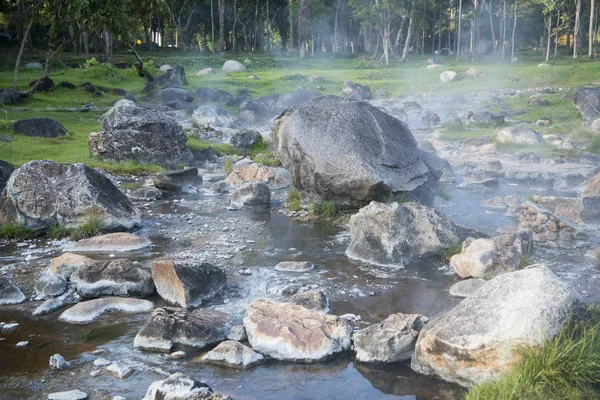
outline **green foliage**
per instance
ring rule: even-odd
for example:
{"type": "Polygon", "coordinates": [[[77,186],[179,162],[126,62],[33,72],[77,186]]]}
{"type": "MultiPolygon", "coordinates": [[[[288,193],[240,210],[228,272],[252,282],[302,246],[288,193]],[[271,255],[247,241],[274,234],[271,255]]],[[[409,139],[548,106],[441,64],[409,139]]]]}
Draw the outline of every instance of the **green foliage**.
{"type": "Polygon", "coordinates": [[[95,59],[97,58],[93,57],[92,58],[85,61],[84,68],[89,68],[91,67],[100,65],[100,63],[95,59]]]}
{"type": "Polygon", "coordinates": [[[287,196],[286,203],[287,207],[292,211],[299,211],[301,208],[301,201],[299,193],[297,189],[293,188],[291,189],[290,189],[287,196]]]}
{"type": "Polygon", "coordinates": [[[11,224],[7,225],[0,225],[0,239],[13,240],[29,240],[34,239],[38,236],[38,232],[18,225],[11,224]]]}
{"type": "Polygon", "coordinates": [[[442,258],[444,262],[449,262],[452,256],[453,256],[460,253],[462,249],[462,244],[458,238],[452,242],[452,243],[445,251],[442,255],[442,258]]]}
{"type": "Polygon", "coordinates": [[[76,241],[96,236],[100,234],[104,225],[102,221],[95,219],[90,219],[77,228],[65,228],[58,225],[52,226],[45,231],[45,236],[52,239],[61,239],[67,237],[72,241],[76,241]]]}
{"type": "Polygon", "coordinates": [[[203,151],[211,147],[213,147],[219,156],[232,155],[238,154],[234,147],[227,143],[215,143],[207,141],[203,141],[198,139],[194,137],[189,137],[186,144],[188,148],[193,153],[198,153],[203,151]]]}
{"type": "Polygon", "coordinates": [[[529,399],[533,400],[554,399],[599,399],[600,395],[596,390],[600,382],[600,322],[597,309],[591,309],[587,319],[580,321],[570,321],[555,338],[547,339],[542,346],[524,347],[520,350],[521,360],[514,365],[511,371],[502,376],[499,380],[478,385],[472,387],[467,395],[465,400],[516,400],[529,399]]]}
{"type": "Polygon", "coordinates": [[[267,153],[260,153],[256,155],[253,159],[254,162],[268,166],[276,167],[281,165],[280,161],[269,152],[267,153]]]}
{"type": "Polygon", "coordinates": [[[341,207],[335,203],[327,201],[324,201],[319,203],[312,203],[310,208],[311,212],[322,218],[333,219],[340,215],[341,211],[341,207]]]}
{"type": "Polygon", "coordinates": [[[231,173],[233,170],[233,161],[231,157],[227,157],[227,158],[224,165],[224,170],[227,175],[231,174],[231,173]]]}

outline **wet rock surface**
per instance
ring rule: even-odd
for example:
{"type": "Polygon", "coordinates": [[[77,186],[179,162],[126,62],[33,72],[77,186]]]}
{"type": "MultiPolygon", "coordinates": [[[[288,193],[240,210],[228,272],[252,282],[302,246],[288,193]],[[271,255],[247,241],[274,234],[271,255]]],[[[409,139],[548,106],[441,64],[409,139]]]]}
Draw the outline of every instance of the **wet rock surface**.
{"type": "Polygon", "coordinates": [[[97,261],[93,263],[77,269],[71,276],[71,283],[75,289],[82,298],[91,298],[111,296],[130,297],[149,297],[154,291],[154,286],[150,272],[140,268],[128,259],[118,259],[117,260],[97,261]]]}

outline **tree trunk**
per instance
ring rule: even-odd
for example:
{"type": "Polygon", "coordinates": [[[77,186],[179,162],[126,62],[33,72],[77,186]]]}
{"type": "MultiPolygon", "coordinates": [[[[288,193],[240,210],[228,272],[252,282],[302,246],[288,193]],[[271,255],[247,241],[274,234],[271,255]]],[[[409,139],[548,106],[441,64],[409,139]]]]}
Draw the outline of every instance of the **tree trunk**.
{"type": "Polygon", "coordinates": [[[591,0],[590,10],[589,33],[588,32],[589,43],[588,58],[594,58],[595,56],[595,32],[594,28],[595,22],[595,0],[591,0]]]}
{"type": "Polygon", "coordinates": [[[397,33],[396,38],[394,44],[394,54],[397,55],[401,41],[402,41],[402,36],[404,28],[404,27],[407,17],[403,15],[400,27],[397,33]]]}
{"type": "Polygon", "coordinates": [[[554,44],[554,51],[553,58],[555,59],[557,55],[558,41],[558,31],[560,27],[561,14],[559,8],[557,15],[556,30],[554,44]]]}
{"type": "Polygon", "coordinates": [[[503,0],[503,20],[502,27],[503,25],[502,32],[502,40],[501,55],[501,59],[505,59],[506,49],[506,25],[507,19],[506,21],[507,16],[506,11],[506,0],[503,0]]]}
{"type": "Polygon", "coordinates": [[[576,10],[575,23],[573,36],[573,59],[577,59],[578,55],[579,36],[580,24],[581,1],[582,0],[576,0],[576,10]]]}
{"type": "Polygon", "coordinates": [[[478,5],[479,0],[473,0],[474,7],[473,11],[472,26],[471,39],[472,63],[476,62],[477,45],[478,39],[478,21],[477,17],[478,5]]]}
{"type": "Polygon", "coordinates": [[[490,29],[492,38],[493,48],[493,52],[496,56],[497,46],[495,30],[495,29],[492,12],[493,2],[493,0],[490,0],[488,5],[487,3],[486,6],[488,12],[490,24],[490,29]]]}
{"type": "Polygon", "coordinates": [[[214,17],[214,13],[213,0],[211,0],[210,6],[211,18],[211,24],[212,40],[211,44],[213,57],[215,54],[215,32],[214,17]]]}
{"type": "Polygon", "coordinates": [[[401,60],[402,62],[406,62],[407,60],[408,53],[410,44],[412,40],[413,33],[414,27],[414,16],[415,0],[413,0],[411,7],[411,11],[410,13],[408,30],[402,55],[401,60]]]}
{"type": "Polygon", "coordinates": [[[308,10],[308,6],[309,0],[300,0],[299,14],[298,19],[298,38],[300,54],[300,58],[305,58],[305,42],[306,26],[308,10]]]}
{"type": "Polygon", "coordinates": [[[219,37],[219,47],[221,52],[225,51],[225,11],[226,7],[225,0],[219,0],[218,6],[219,8],[219,37]]]}
{"type": "Polygon", "coordinates": [[[336,9],[334,21],[334,36],[333,49],[333,53],[337,53],[338,51],[339,42],[338,29],[338,23],[339,13],[341,5],[341,0],[337,0],[336,3],[336,9]]]}
{"type": "Polygon", "coordinates": [[[20,49],[15,62],[15,67],[12,88],[16,91],[18,80],[18,76],[20,64],[25,51],[26,43],[34,21],[34,10],[32,10],[32,15],[29,23],[24,34],[22,36],[20,49]]]}
{"type": "Polygon", "coordinates": [[[552,26],[551,27],[552,20],[552,16],[550,13],[547,17],[547,24],[546,22],[547,28],[547,36],[548,34],[547,40],[546,53],[546,57],[545,62],[548,63],[549,61],[550,53],[550,49],[552,34],[552,30],[551,32],[552,26]]]}
{"type": "Polygon", "coordinates": [[[459,5],[458,16],[457,32],[456,43],[456,60],[459,61],[460,54],[461,48],[460,49],[461,43],[461,34],[462,14],[462,0],[458,0],[459,5]]]}
{"type": "Polygon", "coordinates": [[[514,12],[513,25],[511,43],[511,62],[514,57],[515,47],[515,38],[517,22],[517,5],[518,1],[516,0],[515,0],[514,7],[514,12]]]}

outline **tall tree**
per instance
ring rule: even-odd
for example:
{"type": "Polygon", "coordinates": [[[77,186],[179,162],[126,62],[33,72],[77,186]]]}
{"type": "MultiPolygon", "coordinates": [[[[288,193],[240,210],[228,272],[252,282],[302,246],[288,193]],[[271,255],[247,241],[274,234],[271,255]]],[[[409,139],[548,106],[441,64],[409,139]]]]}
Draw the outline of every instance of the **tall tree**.
{"type": "Polygon", "coordinates": [[[590,0],[590,10],[589,27],[589,31],[588,35],[589,41],[588,58],[595,58],[595,44],[596,40],[595,33],[595,21],[596,13],[595,0],[590,0]]]}
{"type": "Polygon", "coordinates": [[[300,53],[300,58],[305,58],[306,38],[306,27],[308,12],[309,0],[300,0],[300,5],[298,15],[298,42],[300,53]]]}
{"type": "Polygon", "coordinates": [[[225,51],[225,15],[226,5],[225,0],[219,0],[219,31],[220,33],[219,38],[220,44],[219,42],[219,47],[221,52],[225,51]]]}

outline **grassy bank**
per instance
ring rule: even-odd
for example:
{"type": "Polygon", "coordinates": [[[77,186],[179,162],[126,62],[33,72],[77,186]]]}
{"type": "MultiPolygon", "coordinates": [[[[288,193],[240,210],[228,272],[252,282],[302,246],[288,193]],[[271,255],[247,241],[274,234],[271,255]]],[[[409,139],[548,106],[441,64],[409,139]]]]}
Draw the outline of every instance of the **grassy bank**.
{"type": "MultiPolygon", "coordinates": [[[[407,64],[394,61],[389,67],[378,65],[361,54],[351,58],[337,58],[321,55],[302,60],[276,55],[236,54],[216,57],[186,52],[162,50],[155,53],[142,53],[150,71],[155,75],[159,74],[157,67],[165,63],[185,66],[188,79],[187,89],[193,91],[202,86],[217,87],[237,94],[240,89],[247,89],[253,97],[274,94],[284,94],[301,87],[318,90],[325,94],[340,94],[344,81],[349,80],[369,85],[373,92],[379,89],[387,91],[385,97],[426,92],[463,93],[494,89],[514,89],[559,85],[571,88],[593,85],[600,70],[600,61],[573,60],[566,56],[557,59],[551,68],[537,68],[541,58],[533,52],[520,54],[521,63],[516,65],[498,61],[485,61],[475,66],[480,74],[477,78],[467,76],[465,72],[471,65],[465,60],[457,63],[453,57],[439,57],[444,64],[444,69],[426,70],[426,59],[430,56],[412,56],[407,64]],[[220,73],[220,67],[227,58],[250,61],[247,72],[227,75],[220,73]],[[453,70],[459,72],[459,80],[450,84],[440,84],[439,75],[442,70],[453,70]],[[207,67],[215,68],[216,74],[196,76],[194,72],[207,67]],[[313,74],[323,78],[322,82],[314,83],[309,79],[313,74]],[[253,74],[257,79],[250,79],[253,74]]],[[[112,93],[112,89],[122,89],[141,99],[145,83],[130,66],[134,60],[130,54],[120,53],[109,59],[99,58],[95,63],[81,57],[65,56],[56,62],[51,76],[56,84],[67,81],[76,85],[78,89],[57,88],[47,93],[38,93],[21,104],[0,107],[0,134],[13,135],[14,142],[0,144],[0,158],[18,166],[33,159],[50,159],[62,162],[80,162],[116,173],[142,173],[160,170],[157,166],[142,166],[131,163],[110,164],[91,158],[87,148],[87,135],[100,129],[99,118],[104,110],[121,97],[112,93]],[[41,116],[53,117],[68,129],[70,135],[59,139],[29,138],[12,134],[8,128],[11,122],[21,119],[41,116]],[[95,97],[79,86],[86,81],[107,90],[99,97],[95,97]],[[63,107],[77,108],[92,103],[100,110],[86,113],[58,111],[63,107]]],[[[581,129],[581,121],[574,109],[568,92],[544,96],[551,102],[549,107],[528,106],[526,96],[494,105],[476,105],[497,112],[508,109],[526,108],[529,112],[514,119],[533,122],[542,116],[550,116],[555,123],[544,131],[589,140],[592,150],[600,151],[600,142],[593,144],[593,138],[581,129]]],[[[469,138],[493,133],[493,129],[455,129],[446,134],[445,140],[469,138]]],[[[0,60],[0,87],[9,87],[12,82],[12,65],[9,57],[0,60]]],[[[19,78],[19,88],[24,89],[40,72],[22,69],[19,78]]],[[[27,53],[24,63],[43,59],[43,53],[27,53]]],[[[190,141],[190,148],[196,152],[205,145],[190,141]]],[[[228,110],[235,115],[236,110],[228,110]]]]}

